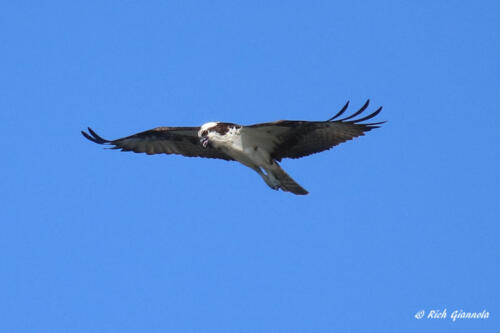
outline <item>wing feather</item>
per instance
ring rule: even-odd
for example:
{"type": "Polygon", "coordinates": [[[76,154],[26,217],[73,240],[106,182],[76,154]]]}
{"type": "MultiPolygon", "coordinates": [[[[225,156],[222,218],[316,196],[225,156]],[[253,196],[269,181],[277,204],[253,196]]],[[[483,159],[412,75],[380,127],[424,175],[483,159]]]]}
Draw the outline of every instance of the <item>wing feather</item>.
{"type": "Polygon", "coordinates": [[[247,127],[247,132],[258,131],[260,136],[267,135],[269,142],[274,142],[270,152],[273,158],[279,161],[284,158],[299,158],[329,149],[344,142],[363,135],[367,132],[377,127],[386,122],[364,123],[360,123],[374,117],[381,112],[382,106],[374,112],[362,118],[352,120],[363,113],[367,108],[369,104],[369,99],[367,102],[357,111],[351,115],[340,120],[335,120],[345,112],[349,104],[349,102],[333,117],[325,121],[313,122],[315,121],[293,121],[285,120],[269,123],[256,124],[247,127]]]}
{"type": "Polygon", "coordinates": [[[84,137],[93,142],[100,144],[110,145],[109,149],[121,149],[121,151],[130,151],[138,153],[155,154],[177,154],[189,157],[197,157],[223,159],[228,161],[234,159],[223,152],[209,145],[205,148],[200,144],[198,136],[199,127],[160,127],[115,140],[105,140],[89,127],[87,132],[83,131],[81,132],[84,137]]]}

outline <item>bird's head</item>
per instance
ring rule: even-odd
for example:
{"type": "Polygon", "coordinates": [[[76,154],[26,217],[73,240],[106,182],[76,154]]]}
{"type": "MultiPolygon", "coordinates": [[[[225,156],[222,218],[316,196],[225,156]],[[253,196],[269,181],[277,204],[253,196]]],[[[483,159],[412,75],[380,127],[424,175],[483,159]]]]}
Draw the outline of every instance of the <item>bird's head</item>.
{"type": "Polygon", "coordinates": [[[216,122],[209,122],[204,124],[203,124],[198,132],[198,137],[200,138],[200,142],[205,149],[208,145],[210,137],[212,130],[219,124],[216,122]]]}

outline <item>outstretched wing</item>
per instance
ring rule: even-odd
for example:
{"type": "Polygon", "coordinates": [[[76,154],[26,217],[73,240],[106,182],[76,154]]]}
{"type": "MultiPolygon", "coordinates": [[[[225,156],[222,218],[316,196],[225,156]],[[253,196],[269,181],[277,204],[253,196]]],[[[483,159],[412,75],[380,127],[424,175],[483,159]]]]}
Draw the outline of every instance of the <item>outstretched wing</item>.
{"type": "Polygon", "coordinates": [[[369,99],[367,102],[356,112],[349,116],[342,119],[338,119],[347,109],[349,102],[334,116],[326,121],[315,122],[307,121],[291,121],[285,120],[269,123],[256,124],[247,127],[249,136],[253,131],[256,137],[265,138],[271,142],[270,149],[271,156],[275,159],[279,161],[283,158],[298,158],[323,151],[356,137],[364,135],[364,133],[378,127],[385,122],[365,123],[361,122],[371,119],[381,112],[382,106],[374,112],[364,117],[357,119],[353,119],[365,111],[369,104],[369,99]]]}
{"type": "Polygon", "coordinates": [[[197,134],[200,127],[160,127],[115,140],[107,140],[102,138],[90,128],[88,128],[88,133],[81,131],[84,137],[93,142],[100,144],[105,144],[113,146],[109,149],[120,149],[123,151],[132,151],[137,153],[156,154],[177,154],[189,157],[195,157],[214,158],[228,160],[233,160],[231,157],[219,150],[209,145],[205,148],[201,145],[197,134]]]}

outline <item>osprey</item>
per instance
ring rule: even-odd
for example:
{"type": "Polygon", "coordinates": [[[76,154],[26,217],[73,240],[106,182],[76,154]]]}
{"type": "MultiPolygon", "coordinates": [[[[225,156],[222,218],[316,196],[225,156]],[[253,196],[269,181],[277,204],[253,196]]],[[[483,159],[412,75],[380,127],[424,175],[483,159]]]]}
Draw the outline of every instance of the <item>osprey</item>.
{"type": "Polygon", "coordinates": [[[155,154],[178,154],[190,157],[216,158],[231,161],[237,161],[257,172],[269,187],[275,190],[279,189],[299,195],[304,195],[309,193],[290,177],[278,164],[283,158],[299,158],[326,150],[346,141],[362,135],[366,132],[378,127],[385,122],[361,123],[376,116],[381,111],[382,106],[374,112],[364,117],[356,119],[368,106],[368,101],[356,112],[349,116],[342,119],[338,119],[347,109],[349,102],[334,116],[325,121],[297,121],[283,120],[246,126],[231,123],[217,122],[208,122],[199,127],[160,127],[115,140],[105,140],[88,127],[89,133],[82,131],[83,136],[94,143],[112,145],[111,149],[119,149],[138,153],[155,154]]]}

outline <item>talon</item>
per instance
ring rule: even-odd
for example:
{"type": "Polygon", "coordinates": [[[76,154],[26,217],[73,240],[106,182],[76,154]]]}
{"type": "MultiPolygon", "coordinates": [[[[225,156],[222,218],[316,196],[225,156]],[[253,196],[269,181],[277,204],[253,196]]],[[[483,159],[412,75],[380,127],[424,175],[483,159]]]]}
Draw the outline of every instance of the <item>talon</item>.
{"type": "Polygon", "coordinates": [[[208,146],[209,141],[208,137],[203,137],[200,141],[204,149],[205,148],[208,146]]]}

